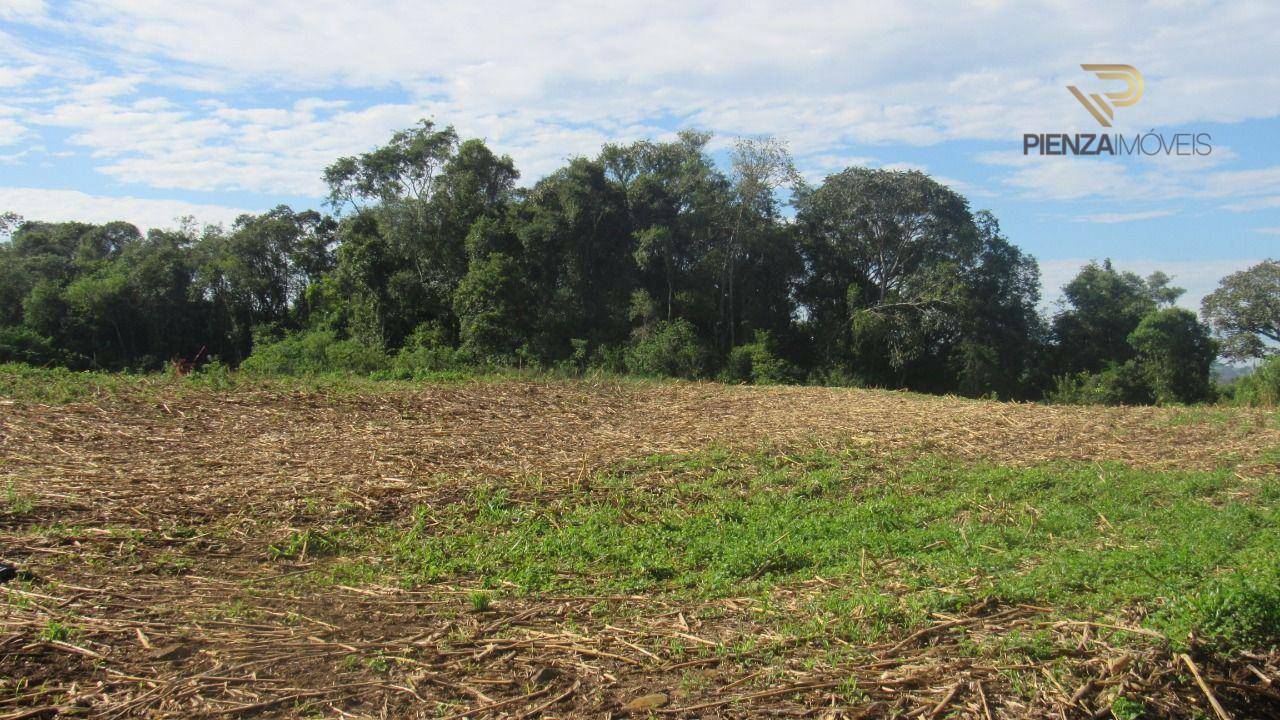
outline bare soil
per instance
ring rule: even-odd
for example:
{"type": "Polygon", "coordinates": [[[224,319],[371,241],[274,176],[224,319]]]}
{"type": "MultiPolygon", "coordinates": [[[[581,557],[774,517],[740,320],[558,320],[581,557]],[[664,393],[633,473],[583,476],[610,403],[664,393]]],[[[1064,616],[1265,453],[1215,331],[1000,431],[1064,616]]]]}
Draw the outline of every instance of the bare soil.
{"type": "MultiPolygon", "coordinates": [[[[1161,469],[1232,467],[1243,476],[1275,475],[1280,433],[1274,412],[1050,407],[858,390],[550,381],[477,384],[362,395],[272,389],[120,395],[56,406],[6,400],[0,406],[0,487],[24,507],[0,516],[0,557],[29,574],[0,588],[0,720],[33,717],[615,717],[656,714],[680,717],[1062,717],[1111,716],[1106,697],[1138,691],[1161,716],[1212,714],[1211,693],[1240,717],[1277,710],[1280,695],[1258,677],[1278,679],[1274,656],[1182,659],[1150,646],[1112,643],[1118,628],[1064,620],[1047,607],[982,605],[891,641],[834,653],[777,634],[761,617],[759,597],[695,602],[668,596],[509,596],[478,612],[469,600],[471,577],[424,587],[330,586],[318,590],[288,582],[324,563],[324,558],[273,558],[268,547],[316,523],[358,526],[400,520],[417,505],[457,501],[474,481],[536,477],[553,493],[623,461],[717,447],[783,453],[811,447],[854,447],[892,459],[930,454],[966,461],[1026,465],[1055,461],[1117,462],[1161,469]],[[1059,645],[1078,648],[1065,675],[1012,666],[959,649],[1013,629],[1054,634],[1059,645]],[[1010,687],[1017,677],[1037,679],[1031,689],[1010,687]],[[1193,668],[1207,678],[1208,693],[1194,679],[1193,668]]],[[[786,609],[828,581],[818,577],[779,589],[769,604],[786,609]]]]}

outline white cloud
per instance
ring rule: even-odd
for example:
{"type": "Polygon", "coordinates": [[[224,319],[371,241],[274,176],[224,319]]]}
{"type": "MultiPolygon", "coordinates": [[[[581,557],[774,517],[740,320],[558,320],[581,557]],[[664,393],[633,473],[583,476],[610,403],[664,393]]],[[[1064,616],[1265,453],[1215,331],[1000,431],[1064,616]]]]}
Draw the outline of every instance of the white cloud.
{"type": "Polygon", "coordinates": [[[1261,228],[1255,228],[1251,231],[1259,234],[1272,235],[1280,235],[1280,227],[1263,227],[1261,228]]]}
{"type": "Polygon", "coordinates": [[[13,20],[20,19],[38,18],[47,12],[45,0],[6,0],[5,4],[0,6],[0,18],[13,20]]]}
{"type": "Polygon", "coordinates": [[[1024,198],[1040,200],[1075,200],[1093,197],[1101,197],[1113,200],[1149,199],[1167,197],[1168,188],[1158,187],[1168,184],[1166,179],[1154,178],[1152,183],[1137,182],[1126,165],[1120,162],[1090,158],[1086,159],[1062,158],[1030,158],[1025,162],[1019,162],[1016,170],[1004,179],[1004,183],[1020,191],[1024,198]]]}
{"type": "MultiPolygon", "coordinates": [[[[924,146],[959,139],[1013,141],[1027,129],[1067,131],[1093,123],[1063,86],[1094,81],[1077,64],[1111,58],[1133,63],[1147,75],[1144,101],[1118,115],[1130,130],[1207,120],[1231,121],[1280,115],[1280,5],[1243,2],[1207,11],[1200,3],[1044,3],[1016,8],[1002,1],[944,8],[931,3],[814,3],[635,1],[600,6],[572,1],[481,5],[464,1],[352,3],[336,0],[224,0],[218,3],[174,3],[168,0],[80,0],[55,7],[36,0],[10,1],[9,17],[68,39],[64,48],[15,47],[13,67],[0,67],[0,84],[34,74],[56,78],[55,87],[24,94],[22,122],[64,128],[112,179],[164,188],[318,194],[320,169],[337,155],[364,150],[422,116],[433,116],[512,154],[529,181],[577,153],[593,153],[601,143],[661,134],[675,122],[730,134],[773,133],[789,139],[801,164],[823,170],[831,149],[854,144],[898,143],[924,146]],[[324,95],[375,89],[380,100],[331,102],[324,95]],[[217,99],[203,104],[184,99],[189,92],[217,99]],[[290,101],[273,100],[272,91],[289,92],[290,101]]],[[[1014,170],[1013,187],[1044,197],[1069,200],[1095,194],[1146,196],[1132,189],[1148,178],[1103,167],[1099,190],[1091,191],[1080,169],[1041,165],[1014,170]]]]}
{"type": "Polygon", "coordinates": [[[1118,7],[1104,3],[1043,4],[1019,10],[1000,2],[949,9],[922,3],[882,5],[828,1],[802,4],[649,2],[614,2],[607,13],[585,2],[507,3],[499,8],[456,2],[388,1],[375,5],[338,2],[229,0],[208,6],[152,0],[97,0],[76,3],[62,16],[67,23],[138,60],[177,61],[220,78],[259,83],[264,73],[281,86],[427,85],[466,102],[546,100],[547,95],[649,95],[672,88],[713,98],[752,96],[767,108],[782,94],[797,91],[808,97],[825,92],[878,118],[921,117],[942,135],[957,131],[990,137],[1040,113],[1038,100],[1053,96],[1052,117],[1065,107],[1081,115],[1061,85],[1088,79],[1075,64],[1119,52],[1146,72],[1149,92],[1143,103],[1128,110],[1136,124],[1201,119],[1236,119],[1276,113],[1278,80],[1272,76],[1280,13],[1272,3],[1245,3],[1208,12],[1194,3],[1118,7]],[[1060,30],[1078,27],[1085,43],[1060,30]],[[1145,41],[1134,42],[1133,27],[1143,27],[1145,41]],[[865,102],[849,102],[849,92],[863,93],[865,102]],[[933,62],[939,52],[947,54],[945,67],[933,62]]]}
{"type": "Polygon", "coordinates": [[[0,211],[13,211],[29,220],[58,221],[78,221],[96,223],[123,220],[132,223],[142,229],[178,227],[178,218],[188,216],[194,217],[198,223],[216,223],[229,224],[239,215],[250,211],[228,207],[171,200],[99,196],[72,190],[58,190],[12,187],[0,187],[0,211]]]}
{"type": "MultiPolygon", "coordinates": [[[[1210,170],[1214,163],[1198,162],[1195,157],[1159,158],[1142,156],[1123,159],[1084,157],[1053,157],[1025,156],[1015,151],[978,153],[974,159],[984,164],[1013,170],[1000,180],[1003,184],[1018,191],[1024,199],[1066,201],[1088,199],[1117,201],[1232,200],[1221,204],[1218,208],[1234,212],[1243,212],[1280,207],[1280,165],[1238,170],[1210,170]],[[1177,160],[1187,160],[1187,167],[1178,168],[1177,160]]],[[[1122,216],[1122,213],[1106,213],[1098,217],[1122,216]]]]}
{"type": "Polygon", "coordinates": [[[1078,216],[1071,219],[1077,222],[1108,224],[1131,222],[1164,217],[1175,214],[1169,210],[1153,210],[1124,213],[1103,213],[1078,216]]]}
{"type": "Polygon", "coordinates": [[[1280,194],[1267,197],[1261,197],[1251,198],[1238,202],[1227,203],[1221,206],[1221,209],[1228,210],[1234,212],[1249,212],[1269,209],[1280,208],[1280,194]]]}
{"type": "Polygon", "coordinates": [[[26,65],[24,66],[10,66],[8,67],[0,66],[0,88],[11,88],[25,85],[35,78],[39,76],[43,69],[40,65],[26,65]]]}
{"type": "Polygon", "coordinates": [[[29,134],[28,129],[21,123],[10,118],[0,117],[0,147],[13,145],[26,138],[29,134]]]}

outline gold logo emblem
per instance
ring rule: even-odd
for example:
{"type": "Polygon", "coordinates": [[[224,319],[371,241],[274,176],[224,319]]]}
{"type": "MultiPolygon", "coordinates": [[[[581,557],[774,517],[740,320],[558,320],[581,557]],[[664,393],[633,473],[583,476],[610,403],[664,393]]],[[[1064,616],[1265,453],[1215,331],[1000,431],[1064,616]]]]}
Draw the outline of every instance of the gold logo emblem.
{"type": "Polygon", "coordinates": [[[1114,115],[1113,106],[1120,107],[1132,106],[1141,99],[1144,89],[1144,80],[1142,74],[1133,66],[1121,64],[1081,64],[1082,69],[1093,73],[1102,80],[1123,80],[1127,86],[1124,91],[1105,93],[1105,98],[1095,92],[1087,96],[1074,85],[1067,88],[1102,126],[1111,128],[1114,115]]]}

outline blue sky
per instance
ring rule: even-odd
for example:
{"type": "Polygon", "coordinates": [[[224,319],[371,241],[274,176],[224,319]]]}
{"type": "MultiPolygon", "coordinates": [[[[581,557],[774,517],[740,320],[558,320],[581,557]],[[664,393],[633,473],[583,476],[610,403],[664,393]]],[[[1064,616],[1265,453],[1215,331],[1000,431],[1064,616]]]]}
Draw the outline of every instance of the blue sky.
{"type": "Polygon", "coordinates": [[[737,135],[772,134],[787,140],[802,172],[813,181],[851,164],[922,169],[967,195],[974,207],[994,210],[1010,239],[1039,258],[1049,298],[1086,259],[1109,257],[1137,272],[1165,269],[1190,291],[1183,303],[1192,306],[1224,275],[1280,251],[1280,4],[1246,2],[1056,3],[979,2],[947,9],[936,4],[691,2],[539,3],[412,2],[95,0],[91,3],[0,0],[0,207],[34,219],[130,220],[143,226],[170,226],[182,214],[217,223],[283,202],[306,208],[320,205],[322,168],[333,158],[366,150],[422,117],[431,117],[514,157],[528,184],[576,154],[594,154],[604,142],[667,137],[683,126],[711,130],[723,148],[737,135]],[[1081,63],[1126,63],[1143,71],[1146,92],[1135,106],[1116,108],[1115,133],[1211,133],[1214,153],[1206,157],[1022,157],[1024,132],[1098,132],[1097,124],[1066,89],[1113,90],[1080,68],[1081,63]]]}

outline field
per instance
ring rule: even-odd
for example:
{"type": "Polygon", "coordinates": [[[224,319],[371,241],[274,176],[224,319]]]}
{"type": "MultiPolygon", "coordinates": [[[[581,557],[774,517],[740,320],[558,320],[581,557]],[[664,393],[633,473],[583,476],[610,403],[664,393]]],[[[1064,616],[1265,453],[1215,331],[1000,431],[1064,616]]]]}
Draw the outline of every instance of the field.
{"type": "Polygon", "coordinates": [[[1280,714],[1280,419],[1274,411],[1230,408],[1086,408],[996,403],[867,390],[485,377],[436,385],[353,382],[79,378],[8,370],[0,381],[0,557],[23,571],[0,589],[0,720],[34,717],[380,717],[468,718],[601,717],[1272,717],[1280,714]]]}

